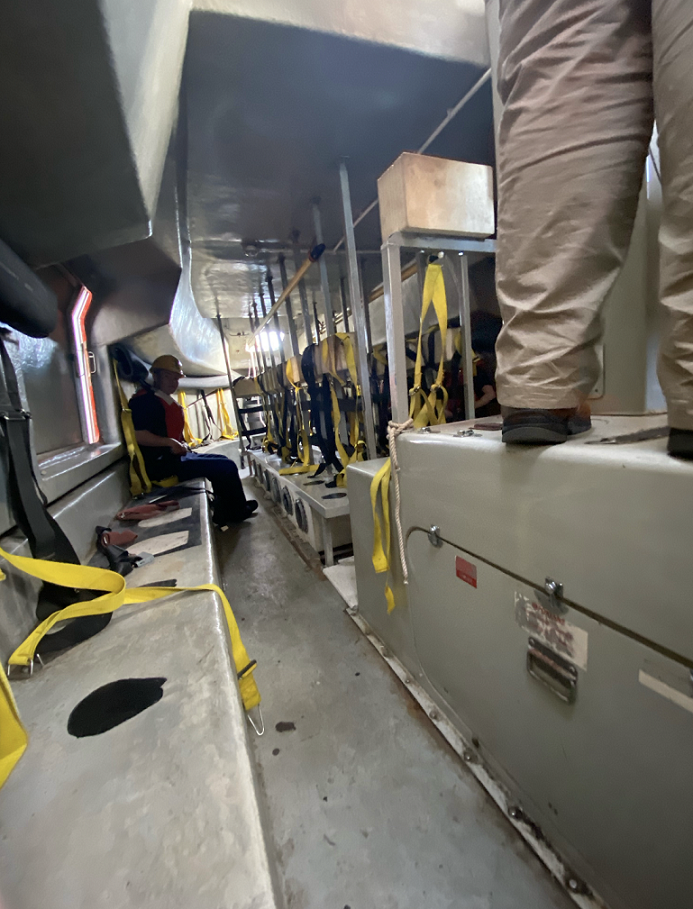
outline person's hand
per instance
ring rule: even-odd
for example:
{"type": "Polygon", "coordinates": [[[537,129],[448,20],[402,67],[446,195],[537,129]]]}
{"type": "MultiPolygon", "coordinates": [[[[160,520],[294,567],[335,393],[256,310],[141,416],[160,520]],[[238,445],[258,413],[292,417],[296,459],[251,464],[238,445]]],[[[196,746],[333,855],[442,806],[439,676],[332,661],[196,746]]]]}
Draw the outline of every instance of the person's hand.
{"type": "Polygon", "coordinates": [[[168,441],[169,447],[173,454],[178,456],[182,456],[186,454],[188,450],[186,446],[178,441],[174,439],[170,438],[168,441]]]}

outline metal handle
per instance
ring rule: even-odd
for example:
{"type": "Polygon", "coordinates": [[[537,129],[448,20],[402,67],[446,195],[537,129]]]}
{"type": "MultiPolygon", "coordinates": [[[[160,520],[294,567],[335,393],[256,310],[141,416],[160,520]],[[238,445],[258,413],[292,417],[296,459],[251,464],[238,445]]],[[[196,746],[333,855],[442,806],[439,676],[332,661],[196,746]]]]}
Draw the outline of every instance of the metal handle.
{"type": "Polygon", "coordinates": [[[571,704],[575,702],[577,695],[577,686],[578,676],[576,668],[570,663],[559,656],[553,651],[532,638],[528,641],[527,662],[527,670],[532,677],[547,687],[558,697],[565,702],[571,704]]]}

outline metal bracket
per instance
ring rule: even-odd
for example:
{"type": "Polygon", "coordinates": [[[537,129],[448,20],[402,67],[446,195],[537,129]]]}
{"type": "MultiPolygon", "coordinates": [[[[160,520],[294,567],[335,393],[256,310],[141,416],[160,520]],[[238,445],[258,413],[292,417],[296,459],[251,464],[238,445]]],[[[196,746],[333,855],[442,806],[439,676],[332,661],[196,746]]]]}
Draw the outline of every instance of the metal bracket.
{"type": "Polygon", "coordinates": [[[24,665],[24,666],[8,663],[7,668],[7,678],[12,681],[24,680],[33,676],[35,661],[43,668],[44,664],[39,654],[35,654],[35,659],[31,659],[28,665],[24,665]]]}

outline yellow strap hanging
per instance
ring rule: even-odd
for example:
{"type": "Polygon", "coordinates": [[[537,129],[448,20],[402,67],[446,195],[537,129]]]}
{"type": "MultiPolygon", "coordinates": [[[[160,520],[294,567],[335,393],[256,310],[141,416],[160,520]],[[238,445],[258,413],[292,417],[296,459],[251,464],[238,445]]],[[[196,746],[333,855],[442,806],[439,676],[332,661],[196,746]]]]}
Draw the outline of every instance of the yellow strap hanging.
{"type": "MultiPolygon", "coordinates": [[[[376,573],[389,573],[390,569],[391,535],[389,500],[389,489],[391,474],[391,459],[388,458],[372,480],[370,487],[370,494],[374,527],[374,537],[372,559],[373,566],[376,573]],[[378,500],[379,496],[381,501],[382,517],[382,525],[379,517],[378,500]]],[[[385,586],[385,595],[387,603],[387,612],[390,613],[395,607],[394,595],[390,585],[389,576],[385,586]]]]}
{"type": "Polygon", "coordinates": [[[203,444],[203,440],[195,436],[192,431],[188,413],[188,406],[186,402],[186,395],[184,391],[178,391],[178,401],[183,411],[184,421],[184,429],[183,433],[186,444],[191,448],[198,447],[203,444]]]}
{"type": "Polygon", "coordinates": [[[121,384],[118,372],[117,363],[114,359],[113,364],[116,384],[119,394],[121,409],[121,423],[129,459],[129,477],[131,494],[136,498],[146,492],[151,492],[152,484],[148,477],[143,457],[136,440],[135,431],[131,412],[128,401],[121,384]]]}
{"type": "Polygon", "coordinates": [[[228,411],[224,397],[223,391],[220,387],[216,392],[217,412],[218,422],[221,432],[221,438],[225,439],[232,440],[238,437],[238,433],[232,428],[228,411]]]}
{"type": "Polygon", "coordinates": [[[26,749],[28,742],[28,737],[20,718],[14,698],[11,691],[9,683],[4,673],[0,671],[0,789],[3,785],[26,749]]]}
{"type": "Polygon", "coordinates": [[[298,449],[301,462],[290,467],[280,469],[279,474],[283,476],[314,472],[319,466],[310,463],[310,444],[304,421],[300,399],[301,386],[300,381],[302,377],[294,374],[294,362],[293,358],[286,363],[285,375],[294,389],[298,432],[298,449]]]}
{"type": "MultiPolygon", "coordinates": [[[[225,593],[217,585],[205,584],[193,587],[148,587],[128,588],[124,577],[107,569],[34,559],[10,554],[0,548],[0,556],[15,568],[42,581],[66,587],[102,591],[102,595],[90,601],[75,603],[53,614],[41,623],[11,655],[8,662],[9,666],[30,666],[34,659],[38,645],[44,636],[57,623],[81,616],[102,614],[115,611],[124,605],[145,603],[164,598],[182,591],[191,592],[205,590],[217,593],[221,599],[230,637],[232,654],[239,682],[240,692],[246,711],[260,704],[260,695],[253,676],[255,663],[251,663],[241,638],[237,623],[225,593]]],[[[9,689],[3,684],[0,694],[0,786],[3,773],[9,774],[26,746],[26,734],[23,730],[9,689]]]]}
{"type": "Polygon", "coordinates": [[[448,396],[443,384],[447,329],[447,304],[442,265],[430,264],[427,268],[424,284],[420,325],[415,365],[414,384],[411,393],[410,416],[414,421],[415,428],[445,423],[445,408],[448,396]],[[441,355],[436,379],[427,396],[421,387],[423,359],[422,348],[422,337],[424,333],[424,322],[432,302],[441,334],[441,355]],[[438,390],[442,396],[438,397],[438,390]]]}

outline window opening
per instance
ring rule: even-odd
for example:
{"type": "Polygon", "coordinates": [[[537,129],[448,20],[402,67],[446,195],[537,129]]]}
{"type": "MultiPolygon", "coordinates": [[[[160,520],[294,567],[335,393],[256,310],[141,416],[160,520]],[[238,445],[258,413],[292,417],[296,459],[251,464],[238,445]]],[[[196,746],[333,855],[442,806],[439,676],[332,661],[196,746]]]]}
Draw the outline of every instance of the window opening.
{"type": "Polygon", "coordinates": [[[75,357],[76,371],[79,388],[85,440],[90,444],[94,444],[99,441],[100,436],[92,380],[92,366],[93,356],[88,349],[85,322],[92,300],[92,294],[86,287],[82,286],[73,305],[71,316],[72,331],[75,348],[75,357]]]}

